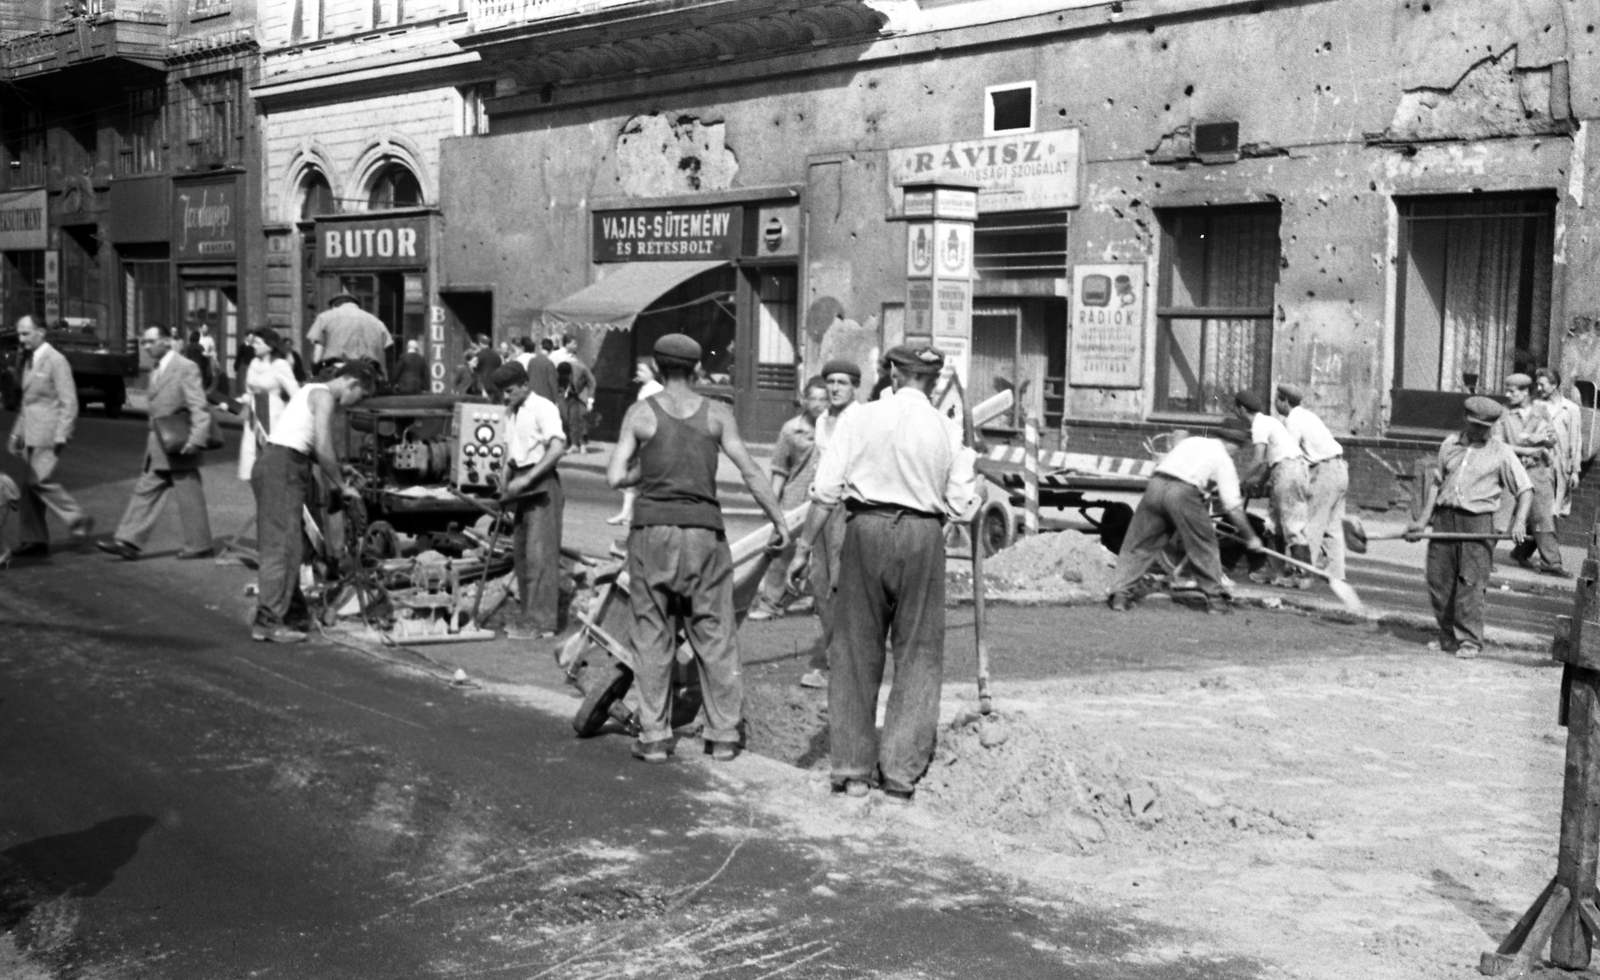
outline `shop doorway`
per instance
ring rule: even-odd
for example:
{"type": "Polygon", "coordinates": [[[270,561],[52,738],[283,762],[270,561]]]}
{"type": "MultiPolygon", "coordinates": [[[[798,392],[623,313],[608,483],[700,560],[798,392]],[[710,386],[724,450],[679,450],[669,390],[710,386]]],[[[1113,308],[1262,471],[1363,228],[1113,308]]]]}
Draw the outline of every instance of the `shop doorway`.
{"type": "Polygon", "coordinates": [[[1013,411],[999,420],[997,428],[1021,430],[1028,415],[1038,417],[1048,431],[1059,427],[1064,407],[1065,341],[1065,310],[1063,301],[1022,301],[1014,304],[976,303],[972,321],[972,350],[966,388],[973,404],[1001,391],[1012,390],[1015,394],[1013,411]]]}
{"type": "Polygon", "coordinates": [[[750,442],[774,442],[785,421],[797,413],[800,381],[798,358],[798,274],[793,266],[747,268],[743,270],[748,299],[741,295],[741,306],[751,311],[752,322],[746,335],[752,337],[753,355],[741,366],[746,374],[739,394],[753,393],[735,400],[741,431],[750,442]]]}
{"type": "Polygon", "coordinates": [[[337,292],[347,292],[354,296],[362,309],[378,317],[389,331],[395,343],[390,349],[387,370],[392,370],[399,353],[404,351],[406,342],[413,339],[422,344],[424,328],[422,310],[423,290],[421,273],[377,272],[373,273],[345,273],[339,275],[337,292]]]}
{"type": "Polygon", "coordinates": [[[237,284],[235,278],[207,280],[181,280],[183,321],[182,328],[184,343],[195,331],[212,339],[214,346],[214,361],[203,366],[215,390],[229,390],[228,379],[239,353],[237,284]]]}

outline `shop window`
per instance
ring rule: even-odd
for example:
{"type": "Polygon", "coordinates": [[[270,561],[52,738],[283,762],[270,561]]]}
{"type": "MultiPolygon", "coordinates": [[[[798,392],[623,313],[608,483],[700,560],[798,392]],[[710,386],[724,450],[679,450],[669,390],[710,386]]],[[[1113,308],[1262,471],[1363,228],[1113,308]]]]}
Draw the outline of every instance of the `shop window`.
{"type": "Polygon", "coordinates": [[[777,271],[762,270],[757,275],[758,314],[757,333],[757,387],[764,390],[793,393],[798,391],[797,344],[797,275],[793,270],[777,271]]]}
{"type": "Polygon", "coordinates": [[[238,353],[237,286],[230,280],[190,281],[182,283],[183,317],[182,331],[186,342],[196,333],[210,335],[216,346],[216,362],[208,366],[214,381],[220,376],[225,378],[238,353]]]}
{"type": "Polygon", "coordinates": [[[0,263],[0,308],[3,312],[3,324],[11,326],[23,315],[31,315],[43,323],[44,311],[44,252],[40,250],[0,252],[4,259],[0,263]]]}
{"type": "Polygon", "coordinates": [[[1065,278],[1067,274],[1067,240],[1070,214],[1065,210],[1041,210],[980,215],[974,230],[974,261],[978,277],[987,280],[1030,278],[1065,278]]]}
{"type": "Polygon", "coordinates": [[[126,176],[162,171],[162,149],[164,141],[163,121],[165,98],[164,88],[154,87],[128,92],[123,113],[118,122],[118,175],[126,176]]]}
{"type": "Polygon", "coordinates": [[[325,11],[327,0],[292,0],[293,4],[290,22],[290,43],[319,40],[325,35],[325,11]]]}
{"type": "Polygon", "coordinates": [[[985,136],[1032,133],[1035,127],[1034,114],[1036,94],[1036,83],[1030,82],[991,86],[985,89],[985,136]]]}
{"type": "Polygon", "coordinates": [[[1246,388],[1267,397],[1270,381],[1275,288],[1279,267],[1279,208],[1264,206],[1164,209],[1157,212],[1162,232],[1161,263],[1157,317],[1155,409],[1159,412],[1226,414],[1236,391],[1246,388]]]}
{"type": "Polygon", "coordinates": [[[166,245],[120,246],[123,301],[123,336],[129,339],[137,339],[149,326],[170,324],[170,268],[166,245]]]}
{"type": "Polygon", "coordinates": [[[1396,199],[1400,220],[1400,258],[1396,305],[1395,389],[1390,422],[1396,427],[1453,428],[1459,423],[1462,400],[1474,393],[1498,394],[1506,375],[1547,365],[1554,238],[1554,194],[1445,195],[1396,199]]]}
{"type": "Polygon", "coordinates": [[[370,210],[385,210],[395,208],[420,206],[424,203],[420,184],[415,175],[402,164],[394,163],[385,167],[373,182],[368,204],[370,210]]]}
{"type": "Polygon", "coordinates": [[[0,179],[6,189],[42,186],[45,181],[45,130],[40,111],[7,104],[0,108],[0,140],[5,148],[4,172],[0,179]]]}
{"type": "Polygon", "coordinates": [[[323,172],[313,169],[307,172],[300,185],[300,200],[299,217],[301,221],[309,221],[322,216],[339,213],[338,203],[328,180],[323,172]]]}
{"type": "Polygon", "coordinates": [[[236,74],[226,73],[190,79],[187,84],[189,105],[186,115],[186,140],[189,154],[188,165],[192,168],[212,168],[221,167],[238,156],[236,145],[240,133],[238,100],[239,94],[239,80],[236,74]]]}
{"type": "Polygon", "coordinates": [[[459,87],[461,102],[461,116],[458,135],[489,135],[489,119],[486,107],[486,100],[494,97],[496,89],[493,82],[459,87]]]}
{"type": "Polygon", "coordinates": [[[107,311],[102,288],[102,279],[99,261],[100,242],[95,224],[62,227],[60,266],[60,302],[63,319],[69,328],[94,330],[107,320],[107,311]]]}

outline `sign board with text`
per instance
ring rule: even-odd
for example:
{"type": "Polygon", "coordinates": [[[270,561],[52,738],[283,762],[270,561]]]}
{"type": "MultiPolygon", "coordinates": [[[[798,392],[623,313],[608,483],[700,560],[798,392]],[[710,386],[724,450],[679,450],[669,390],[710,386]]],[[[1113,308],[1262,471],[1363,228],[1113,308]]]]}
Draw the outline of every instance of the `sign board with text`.
{"type": "MultiPolygon", "coordinates": [[[[1048,132],[889,149],[888,159],[897,207],[905,193],[895,184],[931,180],[960,180],[978,185],[977,212],[986,213],[1078,207],[1081,160],[1081,140],[1078,128],[1048,132]]],[[[923,202],[914,199],[909,206],[916,207],[923,202]]]]}
{"type": "Polygon", "coordinates": [[[672,261],[730,259],[739,257],[743,250],[743,205],[729,205],[702,208],[605,211],[592,213],[593,262],[672,261]]]}
{"type": "Polygon", "coordinates": [[[1146,320],[1145,269],[1142,263],[1074,266],[1068,349],[1069,384],[1076,387],[1139,388],[1143,385],[1144,341],[1146,320]]]}
{"type": "Polygon", "coordinates": [[[316,232],[318,265],[320,269],[392,267],[425,267],[429,262],[428,241],[428,218],[423,215],[396,218],[352,221],[318,222],[316,232]]]}
{"type": "Polygon", "coordinates": [[[235,261],[237,257],[240,220],[242,212],[239,206],[238,183],[237,177],[220,181],[174,184],[172,199],[172,255],[174,259],[197,260],[235,261]]]}
{"type": "Polygon", "coordinates": [[[48,231],[46,220],[47,192],[43,189],[0,194],[0,251],[40,250],[48,247],[48,231]]]}

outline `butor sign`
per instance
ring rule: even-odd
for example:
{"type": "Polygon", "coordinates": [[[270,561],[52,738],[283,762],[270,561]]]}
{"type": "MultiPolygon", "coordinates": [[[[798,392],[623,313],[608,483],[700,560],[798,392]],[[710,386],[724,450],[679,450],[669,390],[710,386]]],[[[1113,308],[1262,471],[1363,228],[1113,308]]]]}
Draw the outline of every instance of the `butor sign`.
{"type": "Polygon", "coordinates": [[[194,260],[234,260],[238,250],[238,183],[236,177],[223,181],[174,185],[173,192],[172,254],[174,258],[194,260]]]}
{"type": "Polygon", "coordinates": [[[328,222],[318,222],[316,232],[319,269],[386,267],[412,267],[427,266],[427,216],[411,216],[400,218],[328,222]]]}
{"type": "Polygon", "coordinates": [[[732,205],[690,209],[597,211],[592,215],[593,262],[709,260],[737,258],[743,251],[743,205],[732,205]]]}
{"type": "MultiPolygon", "coordinates": [[[[909,181],[956,180],[978,184],[978,211],[982,213],[1078,207],[1079,201],[1081,146],[1079,129],[1068,129],[1051,132],[989,138],[888,150],[892,186],[909,181]]],[[[896,205],[901,207],[903,192],[895,186],[896,205]]]]}

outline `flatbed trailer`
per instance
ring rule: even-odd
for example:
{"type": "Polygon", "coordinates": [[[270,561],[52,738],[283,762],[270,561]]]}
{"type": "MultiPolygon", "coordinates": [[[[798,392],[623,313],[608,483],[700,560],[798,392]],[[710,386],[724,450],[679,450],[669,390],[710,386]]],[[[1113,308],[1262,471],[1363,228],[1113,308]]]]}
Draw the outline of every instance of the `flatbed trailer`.
{"type": "MultiPolygon", "coordinates": [[[[1039,454],[1039,503],[1042,508],[1075,509],[1096,529],[1103,545],[1112,552],[1118,552],[1133,514],[1133,507],[1121,500],[1098,499],[1095,494],[1143,493],[1157,460],[1106,456],[1058,451],[1039,454]]],[[[1025,449],[1018,446],[994,446],[978,459],[977,471],[1003,493],[992,494],[984,506],[982,532],[986,554],[993,554],[1013,542],[1025,515],[1025,449]]]]}

